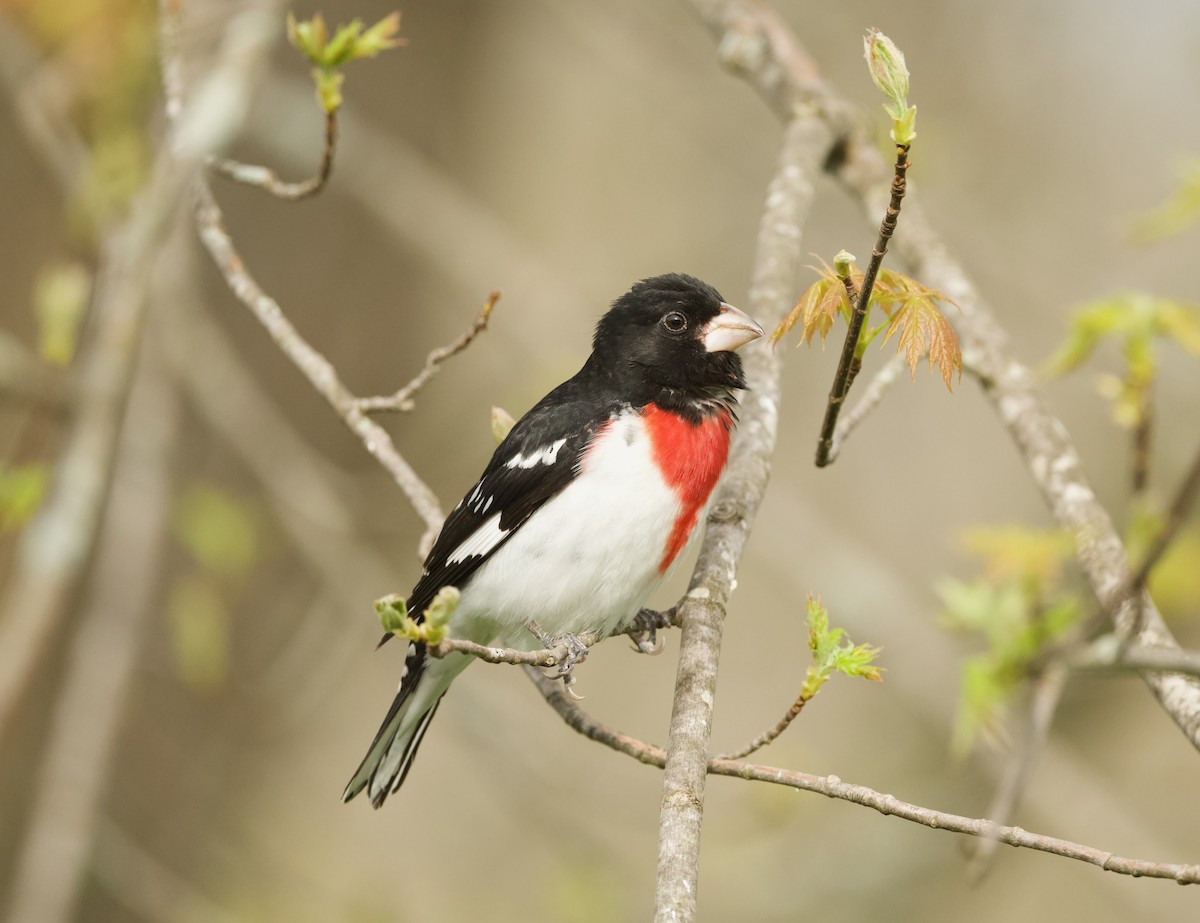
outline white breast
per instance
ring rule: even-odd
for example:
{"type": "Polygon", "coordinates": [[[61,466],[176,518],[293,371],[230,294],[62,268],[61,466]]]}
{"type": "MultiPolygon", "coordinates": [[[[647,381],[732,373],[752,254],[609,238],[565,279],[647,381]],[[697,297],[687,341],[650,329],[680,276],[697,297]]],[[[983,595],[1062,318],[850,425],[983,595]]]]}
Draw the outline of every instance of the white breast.
{"type": "Polygon", "coordinates": [[[531,617],[551,635],[592,630],[608,633],[633,617],[662,578],[659,568],[666,542],[681,508],[676,492],[664,482],[653,460],[650,439],[639,416],[628,414],[608,423],[584,458],[579,476],[531,517],[476,573],[464,591],[455,621],[492,620],[502,636],[515,644],[525,641],[520,626],[531,617]]]}

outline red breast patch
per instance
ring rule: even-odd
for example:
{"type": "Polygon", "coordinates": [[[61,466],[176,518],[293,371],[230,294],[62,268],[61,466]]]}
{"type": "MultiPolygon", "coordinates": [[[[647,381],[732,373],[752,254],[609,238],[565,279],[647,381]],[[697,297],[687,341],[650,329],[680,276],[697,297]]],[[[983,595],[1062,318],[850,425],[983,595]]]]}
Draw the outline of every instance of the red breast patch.
{"type": "Polygon", "coordinates": [[[655,461],[667,484],[676,491],[681,503],[680,512],[668,537],[658,571],[664,574],[685,545],[697,521],[699,512],[707,501],[727,460],[732,418],[724,409],[696,424],[652,404],[646,407],[642,416],[651,439],[655,461]]]}

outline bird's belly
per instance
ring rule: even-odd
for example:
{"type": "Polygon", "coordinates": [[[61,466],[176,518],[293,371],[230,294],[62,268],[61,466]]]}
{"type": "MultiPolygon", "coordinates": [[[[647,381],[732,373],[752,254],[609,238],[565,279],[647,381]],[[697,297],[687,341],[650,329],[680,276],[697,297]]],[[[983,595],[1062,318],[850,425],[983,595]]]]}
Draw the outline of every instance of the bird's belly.
{"type": "Polygon", "coordinates": [[[630,415],[611,422],[584,459],[579,476],[558,495],[549,501],[478,570],[464,591],[459,613],[466,618],[489,618],[513,644],[523,640],[518,627],[531,618],[550,634],[593,630],[608,634],[632,619],[665,575],[664,553],[683,513],[696,520],[695,510],[687,510],[678,490],[667,483],[655,458],[651,435],[641,417],[630,415]]]}

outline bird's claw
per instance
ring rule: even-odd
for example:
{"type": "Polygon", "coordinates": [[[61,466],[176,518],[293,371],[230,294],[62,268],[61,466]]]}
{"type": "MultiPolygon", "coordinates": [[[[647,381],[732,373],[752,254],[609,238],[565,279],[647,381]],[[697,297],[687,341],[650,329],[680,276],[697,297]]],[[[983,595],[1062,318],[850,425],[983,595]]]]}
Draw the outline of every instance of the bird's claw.
{"type": "Polygon", "coordinates": [[[665,642],[657,638],[657,629],[673,625],[673,610],[663,612],[647,609],[641,609],[635,617],[627,633],[634,645],[635,649],[641,653],[653,656],[662,652],[665,642]]]}
{"type": "Polygon", "coordinates": [[[564,653],[557,666],[552,668],[546,675],[551,678],[561,679],[566,693],[571,697],[577,700],[584,698],[571,689],[576,680],[573,669],[587,658],[589,647],[574,633],[566,633],[560,636],[552,637],[543,631],[536,623],[529,622],[525,625],[538,639],[545,649],[552,650],[562,648],[564,653]]]}

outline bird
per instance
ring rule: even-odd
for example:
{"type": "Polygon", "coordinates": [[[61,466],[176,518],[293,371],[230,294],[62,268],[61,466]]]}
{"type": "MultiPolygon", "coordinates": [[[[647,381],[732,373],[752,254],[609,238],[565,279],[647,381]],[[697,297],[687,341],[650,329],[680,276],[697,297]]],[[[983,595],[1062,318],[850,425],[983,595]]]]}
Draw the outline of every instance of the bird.
{"type": "MultiPolygon", "coordinates": [[[[641,280],[615,301],[596,325],[591,353],[578,373],[551,391],[518,420],[498,446],[480,478],[448,516],[423,565],[423,572],[405,602],[416,623],[441,589],[453,585],[461,594],[448,626],[449,637],[521,647],[533,640],[565,642],[573,653],[581,650],[577,635],[590,630],[606,636],[630,627],[644,604],[697,534],[727,460],[738,405],[736,392],[747,388],[738,348],[764,334],[751,316],[727,303],[715,288],[687,274],[671,273],[641,280]]],[[[408,643],[398,691],[370,747],[342,794],[347,802],[365,790],[376,809],[405,782],[419,746],[451,681],[475,658],[461,655],[433,659],[422,640],[408,643]]]]}

